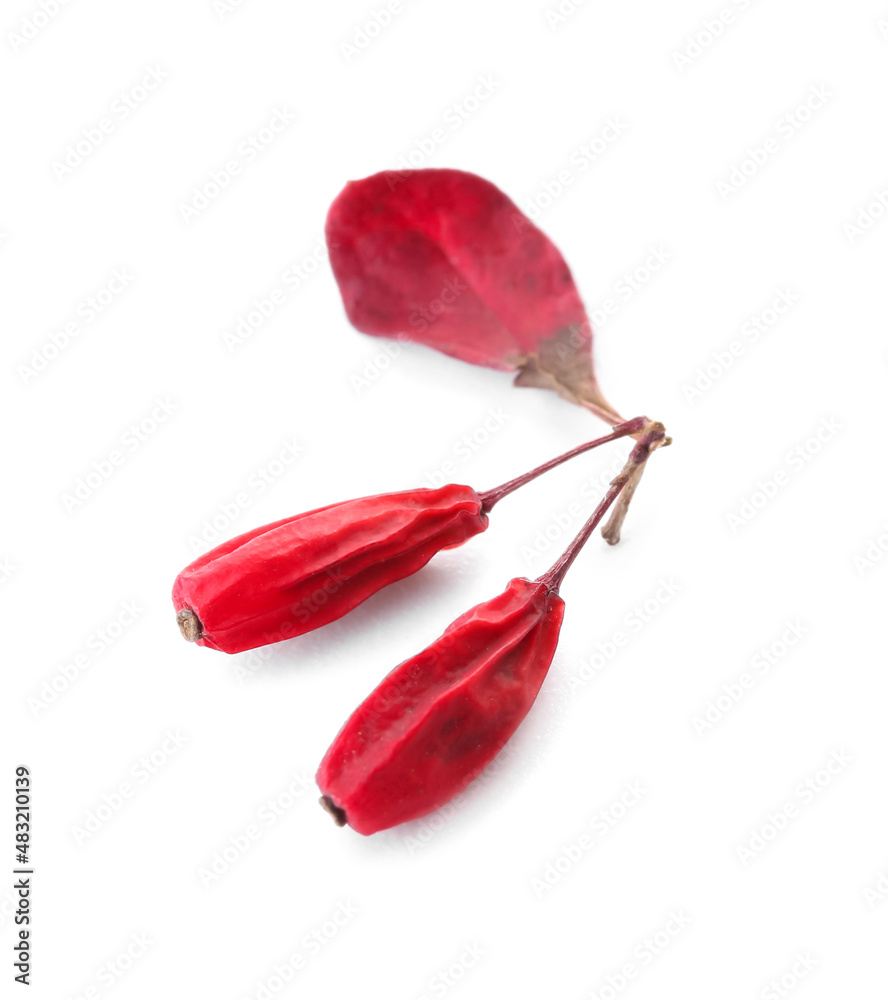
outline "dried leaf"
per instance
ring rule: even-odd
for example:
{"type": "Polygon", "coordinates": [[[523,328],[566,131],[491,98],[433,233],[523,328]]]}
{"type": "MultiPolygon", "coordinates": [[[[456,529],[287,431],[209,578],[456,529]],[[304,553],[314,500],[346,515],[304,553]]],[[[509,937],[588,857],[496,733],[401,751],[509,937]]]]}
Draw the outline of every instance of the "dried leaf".
{"type": "Polygon", "coordinates": [[[592,329],[568,266],[555,246],[498,187],[476,175],[447,168],[399,172],[386,171],[347,185],[330,207],[326,227],[331,264],[351,323],[362,332],[378,336],[401,336],[467,362],[517,373],[515,385],[552,389],[569,401],[588,408],[613,425],[623,420],[600,392],[592,363],[592,329]]]}

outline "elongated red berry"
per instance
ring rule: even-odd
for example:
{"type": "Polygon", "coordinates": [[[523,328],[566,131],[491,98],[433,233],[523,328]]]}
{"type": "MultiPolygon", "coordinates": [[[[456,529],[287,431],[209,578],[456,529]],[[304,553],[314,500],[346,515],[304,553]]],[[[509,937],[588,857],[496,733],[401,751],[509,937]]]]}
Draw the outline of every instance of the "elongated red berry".
{"type": "Polygon", "coordinates": [[[365,835],[426,815],[450,800],[487,766],[527,714],[536,697],[554,655],[563,615],[563,601],[544,584],[515,578],[499,596],[478,605],[457,619],[433,644],[392,671],[345,724],[320,765],[316,780],[334,817],[365,835]]]}
{"type": "Polygon", "coordinates": [[[173,600],[184,636],[200,644],[232,654],[306,633],[339,618],[385,586],[418,571],[440,550],[459,545],[488,526],[480,496],[469,486],[449,485],[436,489],[417,489],[346,501],[288,518],[245,533],[201,556],[180,573],[173,587],[173,600]]]}

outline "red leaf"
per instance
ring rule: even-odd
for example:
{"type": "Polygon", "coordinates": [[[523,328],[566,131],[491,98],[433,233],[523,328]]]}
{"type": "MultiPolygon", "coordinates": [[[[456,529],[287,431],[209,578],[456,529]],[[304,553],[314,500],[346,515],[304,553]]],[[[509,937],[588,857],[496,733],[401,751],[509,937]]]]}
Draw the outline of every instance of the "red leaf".
{"type": "Polygon", "coordinates": [[[572,402],[585,406],[612,424],[623,420],[600,392],[592,365],[592,329],[569,269],[558,249],[495,185],[473,174],[448,169],[427,169],[404,173],[386,171],[347,185],[331,206],[325,228],[331,263],[349,319],[360,331],[377,336],[402,336],[468,362],[517,373],[516,385],[550,388],[572,402]]]}

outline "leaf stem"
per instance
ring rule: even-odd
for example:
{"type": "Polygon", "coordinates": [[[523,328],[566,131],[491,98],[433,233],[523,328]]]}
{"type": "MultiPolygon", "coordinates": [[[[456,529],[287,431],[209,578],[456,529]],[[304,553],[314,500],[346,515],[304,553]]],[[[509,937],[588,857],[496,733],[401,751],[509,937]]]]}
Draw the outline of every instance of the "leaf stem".
{"type": "Polygon", "coordinates": [[[614,426],[621,422],[623,419],[608,403],[602,403],[587,397],[579,397],[579,404],[591,412],[604,421],[614,426]]]}
{"type": "Polygon", "coordinates": [[[498,501],[515,490],[539,476],[576,456],[603,444],[628,435],[634,435],[643,430],[648,424],[647,417],[637,417],[616,425],[611,434],[585,443],[500,486],[480,494],[483,513],[488,513],[498,501]]]}

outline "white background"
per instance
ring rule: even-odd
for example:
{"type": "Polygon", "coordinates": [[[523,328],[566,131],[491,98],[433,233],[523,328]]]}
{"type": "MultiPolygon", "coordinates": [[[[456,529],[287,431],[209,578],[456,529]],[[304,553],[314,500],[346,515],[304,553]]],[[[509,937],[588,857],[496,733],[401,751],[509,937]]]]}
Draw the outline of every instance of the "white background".
{"type": "Polygon", "coordinates": [[[4,622],[3,783],[2,977],[12,982],[12,770],[21,763],[34,771],[34,995],[41,997],[479,997],[523,995],[730,998],[884,996],[888,881],[884,629],[886,320],[888,5],[877,3],[564,2],[558,23],[542,1],[417,0],[407,4],[355,55],[342,49],[374,15],[370,2],[322,3],[71,0],[49,19],[32,0],[3,7],[2,408],[5,481],[0,598],[4,622]],[[217,538],[331,501],[424,484],[449,460],[456,480],[486,489],[606,429],[598,420],[542,391],[513,389],[507,376],[361,335],[348,326],[327,262],[315,266],[327,206],[347,180],[395,166],[438,128],[446,138],[419,165],[467,168],[493,180],[536,218],[565,254],[590,311],[618,305],[596,328],[596,360],[604,392],[622,412],[662,418],[676,442],[653,459],[616,549],[595,537],[567,577],[562,641],[543,693],[500,764],[448,813],[368,838],[333,826],[310,779],[340,724],[385,673],[514,576],[544,572],[576,530],[629,448],[621,443],[579,459],[502,502],[487,532],[374,598],[340,623],[256,655],[225,656],[181,641],[168,594],[176,573],[195,556],[194,538],[242,492],[249,500],[217,538]],[[294,264],[314,271],[233,351],[224,339],[294,264]],[[188,222],[181,208],[233,157],[242,172],[188,222]],[[252,162],[236,152],[279,108],[293,119],[252,162]],[[82,315],[116,268],[133,276],[92,323],[82,315]],[[104,117],[111,128],[72,170],[53,168],[104,117]],[[122,460],[75,504],[63,499],[116,451],[122,460]],[[121,102],[152,69],[163,80],[124,119],[121,102]],[[465,118],[455,111],[486,77],[496,86],[465,118]],[[737,702],[718,698],[744,673],[753,681],[737,702]],[[765,310],[782,291],[794,304],[777,320],[765,310]],[[234,847],[252,824],[261,834],[241,856],[234,847]],[[644,790],[631,808],[618,804],[630,782],[644,790]],[[791,648],[780,644],[790,622],[803,635],[791,648]],[[731,11],[714,42],[705,24],[731,11]],[[596,144],[610,118],[621,135],[596,144]],[[642,270],[655,249],[666,263],[642,270]]]}

